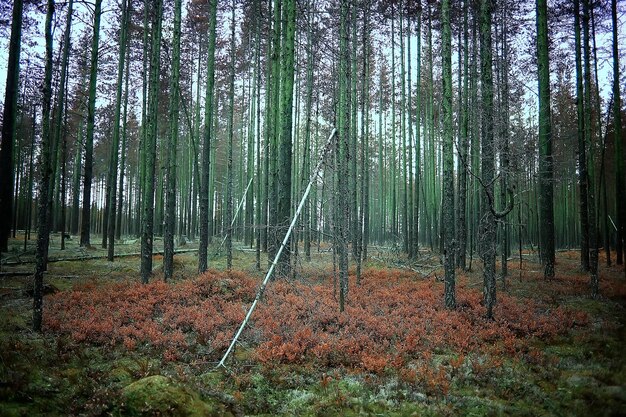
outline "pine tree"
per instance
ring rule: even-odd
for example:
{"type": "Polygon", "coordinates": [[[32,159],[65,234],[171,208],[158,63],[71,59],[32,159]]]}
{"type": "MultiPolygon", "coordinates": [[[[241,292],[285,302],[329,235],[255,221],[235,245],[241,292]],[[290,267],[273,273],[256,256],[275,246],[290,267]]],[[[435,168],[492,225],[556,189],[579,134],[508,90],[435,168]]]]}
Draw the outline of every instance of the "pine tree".
{"type": "Polygon", "coordinates": [[[117,179],[119,152],[120,120],[122,98],[122,91],[127,45],[127,37],[128,25],[130,10],[129,12],[130,1],[124,0],[122,4],[122,19],[119,40],[119,48],[118,67],[115,104],[115,109],[111,155],[108,186],[110,188],[109,193],[109,217],[107,225],[107,230],[103,230],[103,235],[108,236],[108,247],[107,258],[109,262],[112,262],[114,257],[116,214],[116,208],[117,179]]]}
{"type": "MultiPolygon", "coordinates": [[[[281,79],[280,120],[280,141],[278,149],[278,202],[276,223],[278,227],[278,237],[277,242],[282,241],[290,222],[292,174],[292,116],[294,77],[295,67],[294,63],[295,49],[296,8],[295,0],[285,0],[283,7],[283,16],[282,21],[283,27],[281,79]]],[[[279,264],[279,275],[290,276],[290,257],[289,244],[287,244],[279,264]]]]}
{"type": "Polygon", "coordinates": [[[624,167],[624,156],[622,134],[621,104],[620,85],[619,79],[620,75],[618,40],[617,0],[612,0],[611,5],[612,14],[613,50],[613,104],[614,126],[615,155],[616,167],[615,174],[616,178],[615,183],[615,196],[617,216],[617,239],[616,243],[617,259],[616,261],[618,265],[623,264],[626,257],[626,204],[624,204],[626,196],[626,181],[624,167]]]}
{"type": "Polygon", "coordinates": [[[165,280],[171,279],[173,274],[174,240],[176,208],[176,184],[177,178],[176,171],[177,161],[179,104],[180,92],[180,69],[181,53],[180,49],[181,37],[181,18],[182,0],[175,0],[174,5],[174,21],[172,63],[172,68],[170,98],[169,109],[170,129],[170,133],[166,151],[167,155],[166,166],[166,199],[165,222],[163,267],[165,280]]]}
{"type": "Polygon", "coordinates": [[[493,119],[493,87],[492,64],[492,40],[491,33],[492,11],[492,0],[481,0],[480,17],[480,48],[481,70],[482,115],[481,120],[482,127],[481,132],[481,181],[482,185],[481,198],[480,252],[483,263],[483,282],[484,304],[487,309],[487,318],[493,318],[493,309],[496,303],[495,266],[496,246],[495,248],[496,234],[495,216],[493,212],[492,199],[494,188],[493,184],[495,175],[493,119]]]}
{"type": "Polygon", "coordinates": [[[147,284],[152,274],[152,260],[154,229],[154,218],[156,149],[158,130],[158,101],[160,69],[160,57],[163,7],[162,0],[153,0],[152,9],[151,36],[152,40],[149,69],[148,107],[147,108],[145,146],[145,178],[142,202],[141,253],[141,281],[147,284]]]}
{"type": "Polygon", "coordinates": [[[554,278],[555,247],[554,234],[553,185],[553,166],[550,100],[550,84],[548,42],[547,0],[537,0],[536,6],[537,38],[537,51],[539,98],[539,191],[540,229],[541,257],[544,268],[544,278],[549,279],[554,278]]]}
{"type": "Polygon", "coordinates": [[[43,313],[43,275],[46,268],[46,257],[49,240],[49,201],[48,197],[52,167],[51,166],[51,143],[52,133],[50,125],[51,113],[52,83],[52,67],[53,63],[52,52],[53,46],[52,23],[55,7],[54,0],[48,0],[45,24],[45,68],[44,73],[42,117],[42,137],[39,166],[41,175],[40,179],[38,213],[38,231],[33,293],[33,331],[41,332],[43,313]]]}
{"type": "Polygon", "coordinates": [[[443,67],[443,122],[444,126],[443,139],[443,206],[444,242],[445,294],[445,306],[449,309],[454,309],[456,305],[455,296],[455,232],[453,227],[454,223],[454,172],[452,110],[452,75],[451,44],[450,11],[450,0],[442,0],[442,45],[443,67]]]}
{"type": "Polygon", "coordinates": [[[14,176],[13,165],[13,147],[15,139],[15,130],[17,115],[18,83],[19,79],[22,20],[23,0],[14,0],[13,7],[11,29],[11,35],[9,43],[9,54],[7,68],[7,76],[3,111],[2,138],[0,150],[0,219],[0,252],[6,252],[8,248],[8,241],[12,216],[14,176]]]}
{"type": "Polygon", "coordinates": [[[95,124],[95,113],[96,89],[99,53],[98,55],[99,40],[102,0],[95,0],[93,33],[91,55],[91,62],[89,80],[89,93],[87,113],[87,121],[85,147],[84,177],[83,182],[82,217],[80,245],[90,247],[91,217],[91,194],[93,170],[93,148],[95,124]]]}
{"type": "Polygon", "coordinates": [[[205,123],[203,137],[202,172],[200,195],[200,237],[198,257],[198,272],[203,273],[207,268],[207,251],[210,233],[209,230],[210,214],[209,193],[210,187],[211,157],[212,127],[214,103],[213,95],[215,70],[216,19],[217,7],[217,0],[210,0],[209,7],[209,33],[207,57],[207,73],[205,103],[205,123]]]}

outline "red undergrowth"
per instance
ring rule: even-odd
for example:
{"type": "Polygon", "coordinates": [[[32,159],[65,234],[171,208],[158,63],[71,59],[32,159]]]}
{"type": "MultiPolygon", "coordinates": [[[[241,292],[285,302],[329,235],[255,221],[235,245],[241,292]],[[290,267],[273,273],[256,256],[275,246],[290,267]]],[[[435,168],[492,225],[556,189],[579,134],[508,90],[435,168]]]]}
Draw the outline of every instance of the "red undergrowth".
{"type": "MultiPolygon", "coordinates": [[[[585,325],[588,321],[586,314],[561,308],[550,309],[536,301],[499,294],[494,321],[485,319],[481,291],[468,286],[464,278],[460,278],[457,289],[458,310],[448,312],[443,306],[443,285],[433,280],[416,280],[412,274],[396,270],[369,270],[364,273],[362,286],[351,282],[346,311],[340,314],[330,282],[313,285],[298,282],[278,281],[270,284],[243,338],[254,347],[256,359],[264,364],[313,362],[323,366],[342,366],[376,372],[391,368],[404,370],[407,379],[419,371],[418,365],[435,353],[455,353],[459,359],[474,352],[489,350],[512,355],[528,353],[528,339],[534,337],[549,339],[576,325],[585,325]]],[[[155,282],[147,285],[127,283],[101,286],[87,285],[46,297],[44,323],[47,330],[71,338],[74,342],[101,345],[124,345],[127,349],[148,348],[162,351],[165,359],[173,360],[194,353],[200,345],[215,359],[224,351],[253,299],[259,281],[244,274],[210,271],[195,279],[173,284],[155,282]]],[[[440,371],[434,368],[432,378],[436,382],[440,371]]]]}

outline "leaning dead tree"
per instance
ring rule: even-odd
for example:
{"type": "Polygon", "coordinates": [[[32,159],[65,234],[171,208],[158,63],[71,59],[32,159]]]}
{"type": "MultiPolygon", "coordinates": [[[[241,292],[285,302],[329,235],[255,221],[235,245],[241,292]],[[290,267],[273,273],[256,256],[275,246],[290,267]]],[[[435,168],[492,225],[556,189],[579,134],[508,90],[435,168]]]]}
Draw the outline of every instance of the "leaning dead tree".
{"type": "Polygon", "coordinates": [[[302,196],[296,211],[292,219],[288,229],[263,281],[257,291],[255,298],[244,319],[237,331],[227,350],[218,364],[217,367],[223,366],[238,340],[263,294],[268,283],[279,261],[301,212],[304,206],[315,180],[318,176],[325,161],[333,146],[336,133],[336,129],[333,129],[323,149],[317,164],[314,169],[311,175],[307,186],[302,196]]]}

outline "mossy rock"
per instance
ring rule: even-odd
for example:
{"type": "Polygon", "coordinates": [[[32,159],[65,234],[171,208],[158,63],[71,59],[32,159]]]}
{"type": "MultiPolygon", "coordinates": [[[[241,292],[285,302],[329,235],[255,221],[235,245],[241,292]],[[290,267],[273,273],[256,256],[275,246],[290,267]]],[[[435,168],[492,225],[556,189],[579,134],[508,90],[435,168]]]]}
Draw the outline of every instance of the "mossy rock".
{"type": "Polygon", "coordinates": [[[202,401],[194,391],[178,385],[168,378],[160,375],[154,375],[139,380],[122,389],[121,402],[117,415],[132,417],[146,416],[175,417],[196,417],[233,416],[224,405],[216,401],[202,401]]]}

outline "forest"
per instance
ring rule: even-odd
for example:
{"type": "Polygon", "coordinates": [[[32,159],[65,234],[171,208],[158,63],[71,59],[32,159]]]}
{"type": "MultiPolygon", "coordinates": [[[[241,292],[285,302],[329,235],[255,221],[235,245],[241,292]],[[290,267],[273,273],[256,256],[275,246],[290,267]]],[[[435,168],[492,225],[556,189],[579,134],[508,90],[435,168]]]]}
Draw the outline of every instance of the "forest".
{"type": "Polygon", "coordinates": [[[0,416],[242,416],[246,415],[533,416],[620,416],[626,407],[626,205],[625,110],[620,99],[625,89],[626,3],[608,0],[81,0],[9,0],[0,4],[0,416]]]}

